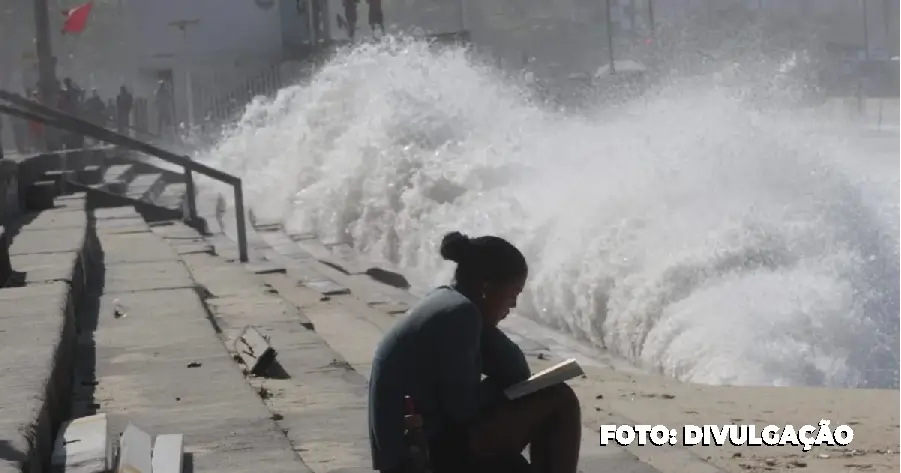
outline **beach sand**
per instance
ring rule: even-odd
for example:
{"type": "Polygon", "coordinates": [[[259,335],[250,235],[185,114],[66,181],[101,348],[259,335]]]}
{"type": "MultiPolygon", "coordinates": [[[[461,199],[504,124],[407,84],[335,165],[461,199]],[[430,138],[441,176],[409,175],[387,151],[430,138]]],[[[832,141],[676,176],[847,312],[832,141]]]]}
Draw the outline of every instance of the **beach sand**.
{"type": "MultiPolygon", "coordinates": [[[[854,429],[854,440],[846,447],[814,446],[808,453],[797,447],[746,446],[707,447],[701,446],[686,447],[699,456],[730,473],[786,471],[807,471],[819,473],[899,471],[899,390],[860,390],[846,389],[712,386],[683,383],[662,376],[627,374],[612,370],[586,367],[586,377],[570,381],[583,406],[583,423],[591,430],[597,433],[601,424],[660,424],[679,430],[686,424],[755,424],[759,430],[768,425],[815,425],[823,419],[830,420],[832,428],[845,423],[854,429]]],[[[665,473],[688,472],[669,462],[659,447],[634,447],[627,448],[635,455],[665,473]]],[[[529,357],[534,370],[542,369],[554,363],[529,357]]]]}

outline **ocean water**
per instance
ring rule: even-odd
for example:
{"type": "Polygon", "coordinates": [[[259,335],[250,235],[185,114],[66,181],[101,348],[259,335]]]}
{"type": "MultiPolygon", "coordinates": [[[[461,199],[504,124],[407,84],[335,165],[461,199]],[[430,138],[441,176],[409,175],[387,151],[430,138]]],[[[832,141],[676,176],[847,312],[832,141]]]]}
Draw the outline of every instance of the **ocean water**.
{"type": "Polygon", "coordinates": [[[770,107],[762,109],[716,77],[695,77],[674,81],[625,106],[576,115],[543,107],[513,81],[457,49],[431,50],[415,40],[392,40],[341,52],[306,83],[283,88],[274,99],[254,101],[237,124],[198,159],[244,177],[248,204],[260,218],[281,220],[289,231],[317,233],[324,240],[347,240],[370,259],[400,270],[422,287],[448,282],[453,267],[440,259],[437,248],[443,233],[456,229],[471,235],[498,234],[518,245],[530,260],[530,279],[515,312],[641,367],[686,381],[714,384],[898,387],[899,268],[899,167],[897,137],[879,143],[813,118],[815,114],[770,107]]]}

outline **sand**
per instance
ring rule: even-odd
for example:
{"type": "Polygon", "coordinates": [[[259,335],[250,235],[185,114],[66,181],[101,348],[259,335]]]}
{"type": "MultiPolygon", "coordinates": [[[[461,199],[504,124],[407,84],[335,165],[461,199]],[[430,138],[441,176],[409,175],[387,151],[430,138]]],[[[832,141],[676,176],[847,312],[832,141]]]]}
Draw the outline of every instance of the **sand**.
{"type": "MultiPolygon", "coordinates": [[[[683,383],[662,376],[626,374],[609,369],[586,368],[586,376],[570,383],[579,396],[583,407],[583,423],[596,433],[602,424],[661,424],[680,430],[684,424],[755,424],[760,429],[767,425],[793,425],[816,424],[822,419],[832,420],[831,427],[846,423],[854,429],[854,440],[846,447],[814,446],[808,453],[797,447],[746,446],[742,447],[688,447],[696,454],[728,472],[810,471],[818,473],[899,471],[899,391],[808,388],[748,387],[712,386],[683,383]]],[[[665,457],[657,453],[658,447],[629,447],[632,453],[665,473],[681,471],[677,465],[667,464],[665,457]]],[[[541,369],[551,363],[532,358],[533,369],[541,369]]]]}

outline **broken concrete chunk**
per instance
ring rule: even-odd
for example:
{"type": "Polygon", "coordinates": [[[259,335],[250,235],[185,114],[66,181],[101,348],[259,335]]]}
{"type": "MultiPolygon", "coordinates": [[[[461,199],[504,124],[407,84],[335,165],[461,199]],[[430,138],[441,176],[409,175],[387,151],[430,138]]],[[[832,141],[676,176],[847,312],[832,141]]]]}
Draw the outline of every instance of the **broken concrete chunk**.
{"type": "Polygon", "coordinates": [[[303,284],[313,290],[318,292],[323,295],[330,296],[334,295],[349,294],[350,290],[346,287],[330,279],[317,279],[313,280],[304,281],[303,284]]]}
{"type": "Polygon", "coordinates": [[[122,435],[119,442],[119,458],[116,473],[152,473],[152,440],[149,434],[129,423],[122,435]]]}
{"type": "Polygon", "coordinates": [[[65,422],[59,431],[51,458],[51,470],[55,473],[104,473],[108,471],[112,458],[112,449],[109,440],[108,422],[105,412],[94,415],[78,418],[65,422]]]}
{"type": "Polygon", "coordinates": [[[183,446],[183,434],[161,434],[156,437],[152,454],[152,465],[153,473],[182,473],[184,449],[183,446]]]}
{"type": "Polygon", "coordinates": [[[269,344],[267,339],[255,328],[247,325],[236,340],[234,345],[235,351],[246,365],[249,372],[255,375],[259,375],[265,372],[275,359],[276,352],[269,344]]]}

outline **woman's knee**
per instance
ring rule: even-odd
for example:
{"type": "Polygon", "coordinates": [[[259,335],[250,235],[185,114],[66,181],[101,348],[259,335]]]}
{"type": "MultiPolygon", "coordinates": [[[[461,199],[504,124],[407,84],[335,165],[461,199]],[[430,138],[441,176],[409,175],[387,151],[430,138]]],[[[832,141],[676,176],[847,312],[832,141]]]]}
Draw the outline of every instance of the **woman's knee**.
{"type": "Polygon", "coordinates": [[[560,411],[571,413],[580,417],[581,406],[578,397],[573,389],[567,383],[561,383],[552,387],[548,388],[548,393],[554,401],[554,403],[560,411]]]}

